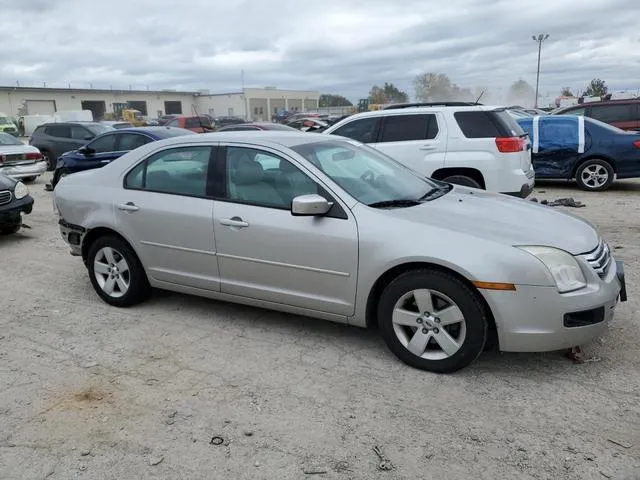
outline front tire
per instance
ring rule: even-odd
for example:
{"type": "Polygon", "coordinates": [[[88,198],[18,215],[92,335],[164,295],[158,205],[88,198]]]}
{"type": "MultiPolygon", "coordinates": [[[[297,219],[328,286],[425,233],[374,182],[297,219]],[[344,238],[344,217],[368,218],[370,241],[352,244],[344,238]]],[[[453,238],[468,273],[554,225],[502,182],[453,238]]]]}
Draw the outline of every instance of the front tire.
{"type": "Polygon", "coordinates": [[[97,239],[90,246],[87,257],[87,265],[91,282],[97,294],[107,303],[114,306],[123,308],[133,306],[147,299],[150,293],[150,287],[143,267],[135,253],[127,243],[115,236],[105,236],[97,239]]]}
{"type": "Polygon", "coordinates": [[[480,183],[474,179],[470,177],[463,175],[453,175],[443,179],[444,182],[453,184],[463,186],[479,189],[483,189],[480,183]]]}
{"type": "Polygon", "coordinates": [[[437,373],[450,373],[461,369],[472,363],[482,353],[487,337],[488,321],[484,307],[474,291],[459,279],[448,273],[433,269],[425,269],[404,273],[391,282],[384,290],[381,296],[378,308],[378,318],[380,330],[389,349],[401,360],[412,367],[437,373]]]}
{"type": "Polygon", "coordinates": [[[604,160],[596,159],[591,159],[580,165],[576,172],[576,182],[581,189],[588,191],[603,191],[610,188],[614,180],[614,170],[610,163],[604,160]]]}

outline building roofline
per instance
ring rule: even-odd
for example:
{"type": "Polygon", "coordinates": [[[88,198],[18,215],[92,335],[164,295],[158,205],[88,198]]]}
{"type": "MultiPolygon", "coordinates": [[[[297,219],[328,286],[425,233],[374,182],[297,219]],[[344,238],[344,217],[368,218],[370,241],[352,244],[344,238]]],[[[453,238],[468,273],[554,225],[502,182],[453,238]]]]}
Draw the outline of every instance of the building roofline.
{"type": "Polygon", "coordinates": [[[170,94],[193,95],[191,96],[202,95],[195,91],[154,90],[105,89],[61,88],[42,87],[10,86],[4,86],[0,85],[0,91],[32,92],[36,91],[43,92],[57,92],[94,93],[101,93],[142,94],[170,94]]]}

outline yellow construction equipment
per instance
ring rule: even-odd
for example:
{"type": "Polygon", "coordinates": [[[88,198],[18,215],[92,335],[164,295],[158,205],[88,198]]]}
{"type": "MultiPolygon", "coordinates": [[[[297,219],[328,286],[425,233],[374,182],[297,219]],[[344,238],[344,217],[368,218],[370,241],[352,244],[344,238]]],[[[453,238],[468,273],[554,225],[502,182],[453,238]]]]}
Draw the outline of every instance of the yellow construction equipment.
{"type": "Polygon", "coordinates": [[[122,120],[130,123],[134,126],[144,126],[145,122],[142,116],[142,114],[139,110],[131,109],[122,110],[122,120]]]}

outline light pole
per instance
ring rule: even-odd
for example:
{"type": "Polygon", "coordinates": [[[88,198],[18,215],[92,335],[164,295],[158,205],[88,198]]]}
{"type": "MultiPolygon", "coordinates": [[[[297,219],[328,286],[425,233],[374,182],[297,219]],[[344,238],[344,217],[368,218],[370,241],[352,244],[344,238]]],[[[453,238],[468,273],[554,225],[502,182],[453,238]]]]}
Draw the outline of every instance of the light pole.
{"type": "Polygon", "coordinates": [[[535,103],[534,108],[538,107],[539,80],[540,72],[540,65],[541,51],[542,43],[549,38],[549,34],[540,34],[537,36],[532,36],[532,39],[538,43],[538,50],[537,73],[536,85],[535,98],[535,103]]]}

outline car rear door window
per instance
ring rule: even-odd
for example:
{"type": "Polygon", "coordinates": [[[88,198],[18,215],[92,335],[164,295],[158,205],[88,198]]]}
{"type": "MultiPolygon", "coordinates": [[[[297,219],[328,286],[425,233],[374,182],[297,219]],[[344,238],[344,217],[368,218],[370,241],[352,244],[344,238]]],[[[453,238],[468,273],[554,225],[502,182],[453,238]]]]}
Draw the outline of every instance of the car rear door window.
{"type": "Polygon", "coordinates": [[[95,153],[103,153],[116,151],[116,134],[108,134],[101,136],[88,144],[87,143],[87,148],[90,148],[95,153]]]}
{"type": "Polygon", "coordinates": [[[118,151],[129,151],[149,143],[152,140],[144,135],[134,133],[125,133],[116,135],[119,137],[119,142],[118,151]]]}
{"type": "Polygon", "coordinates": [[[422,140],[436,138],[438,130],[437,122],[434,114],[420,114],[416,115],[394,115],[385,117],[380,138],[378,143],[422,140]]]}
{"type": "Polygon", "coordinates": [[[379,127],[379,117],[372,117],[368,118],[357,119],[346,124],[333,131],[332,134],[347,137],[363,143],[375,143],[377,140],[377,135],[379,127]]]}
{"type": "Polygon", "coordinates": [[[85,128],[81,126],[71,126],[71,138],[75,140],[87,140],[93,138],[94,136],[90,131],[85,128]]]}
{"type": "Polygon", "coordinates": [[[145,190],[162,193],[199,197],[207,197],[207,179],[212,151],[212,147],[203,147],[189,146],[191,147],[171,148],[156,153],[130,171],[125,178],[124,187],[130,189],[145,190]]]}
{"type": "Polygon", "coordinates": [[[633,104],[621,104],[619,105],[615,105],[591,106],[591,117],[606,123],[634,121],[635,119],[633,104]]]}
{"type": "Polygon", "coordinates": [[[59,138],[71,138],[71,130],[70,126],[66,125],[53,125],[46,127],[45,131],[47,135],[59,138]]]}

